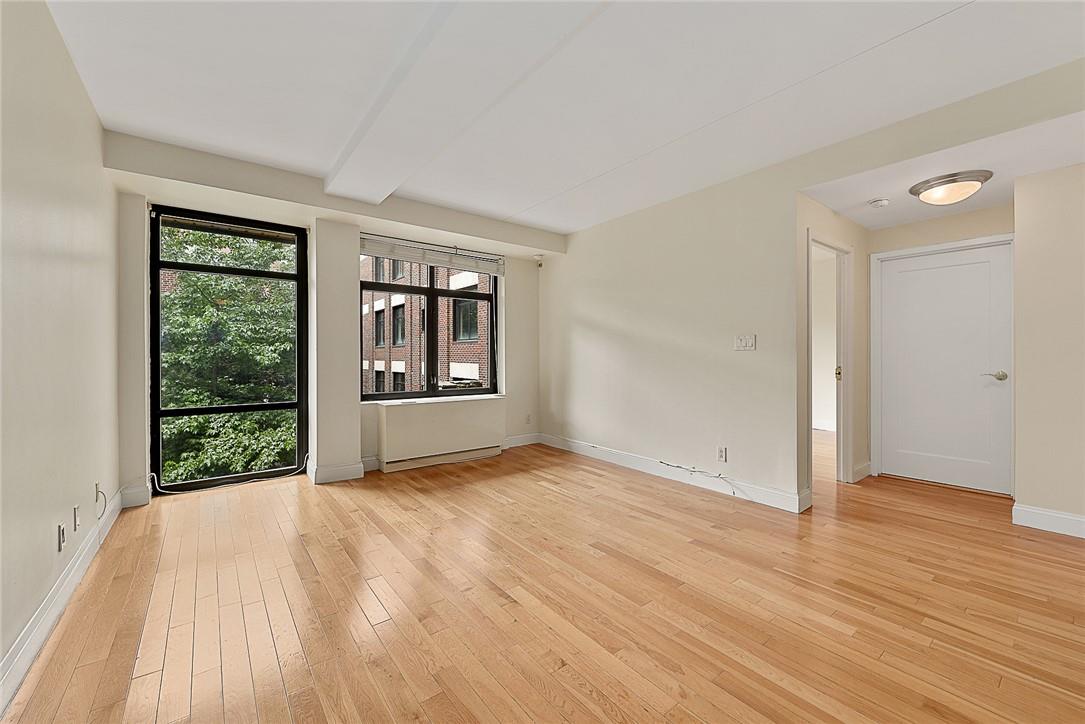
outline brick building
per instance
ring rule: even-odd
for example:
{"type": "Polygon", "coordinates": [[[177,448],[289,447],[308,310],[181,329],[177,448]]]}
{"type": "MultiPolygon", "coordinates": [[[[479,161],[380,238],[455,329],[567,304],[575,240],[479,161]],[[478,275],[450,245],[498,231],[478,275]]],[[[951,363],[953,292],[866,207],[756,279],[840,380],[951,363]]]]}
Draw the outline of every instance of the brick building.
{"type": "MultiPolygon", "coordinates": [[[[426,299],[423,295],[366,289],[362,291],[360,320],[362,361],[361,368],[362,393],[418,392],[425,389],[426,369],[426,299]]],[[[440,298],[438,304],[437,360],[439,389],[489,388],[491,384],[490,334],[491,314],[489,301],[440,298]]],[[[429,287],[429,269],[428,265],[364,255],[360,255],[359,280],[420,287],[429,287]]],[[[493,283],[490,275],[438,266],[435,270],[436,288],[490,293],[493,283]]]]}

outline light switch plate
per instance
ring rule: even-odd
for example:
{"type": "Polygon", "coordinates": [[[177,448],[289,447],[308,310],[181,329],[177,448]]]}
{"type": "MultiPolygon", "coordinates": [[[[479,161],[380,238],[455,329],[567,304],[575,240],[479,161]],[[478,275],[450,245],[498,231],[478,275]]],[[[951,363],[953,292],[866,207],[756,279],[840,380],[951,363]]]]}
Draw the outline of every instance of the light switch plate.
{"type": "Polygon", "coordinates": [[[752,351],[756,350],[756,334],[750,335],[736,335],[734,338],[734,351],[752,351]]]}

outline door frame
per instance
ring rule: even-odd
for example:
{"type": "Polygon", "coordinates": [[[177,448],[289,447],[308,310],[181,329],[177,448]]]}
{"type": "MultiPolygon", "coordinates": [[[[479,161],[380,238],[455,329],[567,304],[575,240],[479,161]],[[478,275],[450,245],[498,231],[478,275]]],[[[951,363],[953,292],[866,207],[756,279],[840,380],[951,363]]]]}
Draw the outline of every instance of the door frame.
{"type": "MultiPolygon", "coordinates": [[[[888,261],[999,246],[1009,246],[1012,254],[1014,233],[994,235],[870,254],[870,429],[871,475],[881,475],[882,428],[881,330],[882,323],[881,304],[881,281],[882,263],[888,261]]],[[[1010,459],[1010,496],[1014,495],[1015,488],[1014,473],[1014,450],[1011,444],[1010,459]]],[[[1015,439],[1014,414],[1014,393],[1011,387],[1011,441],[1015,439]]],[[[1010,269],[1010,303],[1013,310],[1013,266],[1011,262],[1010,269]]],[[[1011,347],[1013,342],[1013,318],[1011,312],[1011,347]]]]}
{"type": "Polygon", "coordinates": [[[850,412],[853,398],[852,379],[854,368],[854,336],[850,327],[853,316],[854,301],[852,276],[853,250],[816,236],[809,228],[807,234],[807,293],[806,316],[807,398],[806,405],[808,410],[806,429],[809,471],[812,485],[813,423],[813,390],[810,381],[812,377],[812,251],[815,246],[831,253],[836,257],[836,328],[837,360],[842,369],[842,378],[836,388],[836,469],[837,482],[854,483],[854,471],[851,463],[853,455],[853,416],[850,412]]]}

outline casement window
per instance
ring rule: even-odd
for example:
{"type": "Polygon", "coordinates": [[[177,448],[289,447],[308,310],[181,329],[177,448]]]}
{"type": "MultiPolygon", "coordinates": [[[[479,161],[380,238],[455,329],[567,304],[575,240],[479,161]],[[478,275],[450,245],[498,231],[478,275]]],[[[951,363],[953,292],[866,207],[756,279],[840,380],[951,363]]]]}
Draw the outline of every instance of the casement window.
{"type": "Polygon", "coordinates": [[[306,398],[307,238],[306,229],[156,205],[150,209],[150,465],[156,480],[155,492],[183,491],[293,473],[303,466],[307,450],[306,398]]]}
{"type": "Polygon", "coordinates": [[[497,285],[505,267],[503,258],[363,234],[360,263],[362,388],[362,400],[497,393],[497,285]],[[381,265],[366,262],[375,258],[388,259],[392,280],[377,275],[381,265]],[[386,388],[383,374],[370,377],[365,371],[379,367],[392,371],[391,386],[386,388]],[[385,345],[385,324],[390,324],[391,345],[385,345]]]}

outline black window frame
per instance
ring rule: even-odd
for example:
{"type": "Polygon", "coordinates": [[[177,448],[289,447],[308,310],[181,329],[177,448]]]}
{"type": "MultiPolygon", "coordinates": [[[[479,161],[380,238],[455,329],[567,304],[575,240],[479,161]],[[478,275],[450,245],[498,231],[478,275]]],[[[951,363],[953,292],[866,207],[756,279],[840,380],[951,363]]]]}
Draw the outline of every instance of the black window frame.
{"type": "MultiPolygon", "coordinates": [[[[497,337],[498,319],[497,305],[499,276],[490,274],[490,292],[484,292],[468,289],[444,289],[437,286],[437,265],[428,265],[428,286],[422,286],[381,281],[360,281],[359,307],[365,291],[420,296],[425,298],[423,333],[425,337],[426,373],[422,390],[395,392],[361,392],[361,401],[498,394],[498,341],[497,337]],[[490,310],[487,340],[490,352],[489,385],[485,387],[440,389],[439,384],[438,334],[439,330],[439,303],[441,299],[463,299],[487,302],[490,310]]],[[[363,339],[359,349],[359,355],[364,355],[364,322],[363,318],[363,339]]],[[[477,339],[463,341],[480,342],[481,336],[477,339]]]]}
{"type": "Polygon", "coordinates": [[[150,207],[149,312],[150,400],[150,468],[158,483],[152,491],[156,495],[162,492],[187,492],[261,479],[298,474],[303,467],[308,454],[307,394],[308,390],[308,278],[307,265],[308,231],[304,228],[157,204],[150,207]],[[162,270],[169,270],[282,280],[295,282],[297,323],[296,334],[296,396],[293,402],[260,402],[163,409],[161,405],[161,291],[160,278],[162,270]],[[167,484],[162,483],[161,424],[163,418],[218,414],[271,411],[293,409],[296,413],[296,454],[294,466],[167,484]],[[161,256],[161,220],[163,216],[206,223],[210,226],[231,226],[294,235],[295,265],[293,272],[285,272],[163,260],[161,256]]]}

